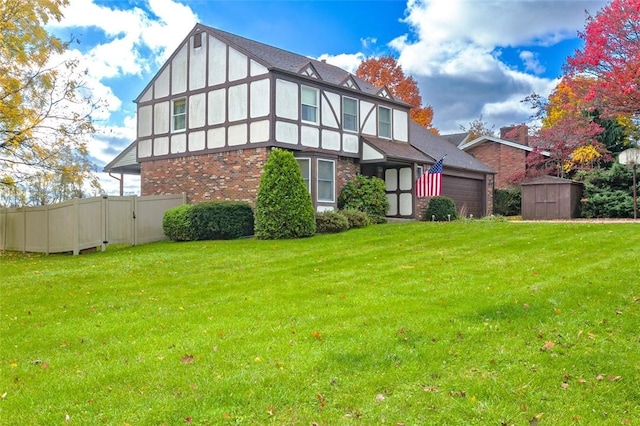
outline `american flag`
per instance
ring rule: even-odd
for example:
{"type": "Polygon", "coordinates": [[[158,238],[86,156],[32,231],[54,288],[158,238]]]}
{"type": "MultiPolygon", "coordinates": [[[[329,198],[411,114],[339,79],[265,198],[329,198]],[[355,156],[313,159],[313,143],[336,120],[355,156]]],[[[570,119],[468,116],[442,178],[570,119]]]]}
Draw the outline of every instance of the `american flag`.
{"type": "Polygon", "coordinates": [[[431,166],[428,171],[418,178],[416,182],[416,197],[429,197],[440,196],[442,191],[442,181],[443,163],[444,157],[431,166]]]}

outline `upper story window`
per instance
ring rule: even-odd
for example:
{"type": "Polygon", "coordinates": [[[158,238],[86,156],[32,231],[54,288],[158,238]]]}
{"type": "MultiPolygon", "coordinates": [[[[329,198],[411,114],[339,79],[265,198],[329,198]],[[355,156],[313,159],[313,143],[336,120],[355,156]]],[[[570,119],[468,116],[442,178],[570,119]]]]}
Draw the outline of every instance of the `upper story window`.
{"type": "Polygon", "coordinates": [[[378,110],[378,136],[385,138],[392,138],[391,127],[391,109],[389,108],[380,106],[378,110]]]}
{"type": "Polygon", "coordinates": [[[178,131],[182,131],[186,129],[186,99],[178,99],[173,101],[172,106],[172,131],[176,132],[178,131]]]}
{"type": "Polygon", "coordinates": [[[316,124],[318,123],[318,106],[319,90],[308,87],[301,87],[301,117],[302,121],[309,122],[316,124]]]}
{"type": "Polygon", "coordinates": [[[318,202],[335,202],[335,162],[332,160],[325,160],[317,159],[317,198],[318,202]]]}
{"type": "Polygon", "coordinates": [[[343,97],[343,129],[349,131],[358,132],[358,102],[356,99],[345,97],[343,97]]]}
{"type": "Polygon", "coordinates": [[[310,181],[311,173],[311,166],[310,159],[306,158],[296,158],[301,171],[302,177],[306,185],[309,192],[311,192],[311,179],[310,181]]]}

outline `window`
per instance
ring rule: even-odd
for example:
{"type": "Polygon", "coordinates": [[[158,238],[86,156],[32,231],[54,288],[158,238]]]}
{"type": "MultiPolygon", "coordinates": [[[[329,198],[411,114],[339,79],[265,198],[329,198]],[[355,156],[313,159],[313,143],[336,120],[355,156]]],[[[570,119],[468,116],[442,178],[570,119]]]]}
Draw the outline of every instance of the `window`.
{"type": "Polygon", "coordinates": [[[320,202],[334,202],[335,199],[334,194],[334,179],[335,175],[334,171],[335,167],[334,161],[330,160],[322,160],[318,159],[317,168],[318,166],[317,175],[317,200],[320,202]]]}
{"type": "Polygon", "coordinates": [[[302,159],[298,158],[297,161],[301,171],[302,177],[306,185],[309,192],[311,192],[311,188],[310,184],[311,182],[310,178],[311,174],[310,159],[302,159]]]}
{"type": "Polygon", "coordinates": [[[417,166],[416,174],[416,178],[420,178],[423,174],[423,167],[421,166],[417,166]]]}
{"type": "Polygon", "coordinates": [[[392,109],[380,106],[379,108],[378,131],[378,136],[386,138],[391,138],[391,110],[392,109]]]}
{"type": "Polygon", "coordinates": [[[302,121],[318,124],[318,90],[307,87],[302,87],[301,92],[301,106],[302,104],[301,115],[302,121]]]}
{"type": "Polygon", "coordinates": [[[186,99],[179,99],[173,101],[172,108],[172,131],[181,131],[186,129],[186,99]]]}
{"type": "Polygon", "coordinates": [[[344,97],[343,100],[343,130],[358,132],[358,103],[356,99],[344,97]]]}

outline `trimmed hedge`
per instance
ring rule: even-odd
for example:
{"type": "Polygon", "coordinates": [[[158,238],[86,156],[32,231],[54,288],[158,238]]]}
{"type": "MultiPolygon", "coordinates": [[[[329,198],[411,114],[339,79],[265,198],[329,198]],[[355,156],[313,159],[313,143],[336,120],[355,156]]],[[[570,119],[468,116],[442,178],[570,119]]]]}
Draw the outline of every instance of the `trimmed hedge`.
{"type": "Polygon", "coordinates": [[[337,233],[345,231],[349,229],[349,222],[347,218],[341,213],[336,211],[327,211],[323,212],[316,213],[316,233],[337,233]]]}
{"type": "Polygon", "coordinates": [[[431,199],[423,214],[423,219],[426,221],[445,221],[457,219],[457,215],[455,203],[451,198],[443,196],[439,196],[431,198],[431,199]]]}
{"type": "Polygon", "coordinates": [[[163,230],[166,236],[175,241],[215,240],[222,239],[232,239],[252,235],[254,226],[253,211],[248,203],[229,201],[213,201],[211,202],[204,202],[192,205],[183,205],[167,210],[163,217],[163,230]]]}
{"type": "Polygon", "coordinates": [[[387,223],[386,215],[389,208],[389,202],[386,193],[386,186],[384,180],[373,176],[357,175],[353,181],[347,183],[342,190],[338,198],[338,207],[341,209],[353,209],[367,213],[372,223],[387,223]]]}
{"type": "Polygon", "coordinates": [[[302,177],[299,166],[292,152],[277,148],[272,150],[264,167],[257,195],[255,210],[255,236],[260,239],[280,239],[297,238],[313,236],[316,232],[315,212],[310,194],[302,177]]]}
{"type": "Polygon", "coordinates": [[[199,203],[193,206],[189,213],[191,221],[197,240],[220,240],[233,239],[242,237],[252,235],[254,230],[254,218],[253,211],[248,203],[244,202],[230,201],[212,201],[199,203]]]}
{"type": "Polygon", "coordinates": [[[192,227],[189,213],[193,205],[183,204],[170,209],[166,210],[163,216],[163,233],[169,238],[174,241],[192,241],[196,239],[194,228],[192,227]]]}
{"type": "Polygon", "coordinates": [[[340,212],[347,218],[350,228],[360,228],[368,226],[371,222],[367,214],[364,212],[353,209],[345,209],[340,212]]]}

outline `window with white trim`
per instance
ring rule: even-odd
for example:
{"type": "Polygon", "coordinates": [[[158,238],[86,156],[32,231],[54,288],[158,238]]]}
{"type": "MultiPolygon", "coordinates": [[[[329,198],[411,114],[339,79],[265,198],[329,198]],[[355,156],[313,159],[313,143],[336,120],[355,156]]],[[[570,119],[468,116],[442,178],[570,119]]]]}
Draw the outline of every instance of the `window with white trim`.
{"type": "Polygon", "coordinates": [[[358,132],[358,102],[356,99],[345,97],[343,97],[343,129],[347,131],[358,132]]]}
{"type": "Polygon", "coordinates": [[[302,121],[317,124],[318,122],[318,106],[319,90],[308,87],[302,86],[301,89],[301,117],[302,121]]]}
{"type": "Polygon", "coordinates": [[[417,166],[416,173],[416,178],[420,178],[423,174],[423,167],[421,166],[417,166]]]}
{"type": "Polygon", "coordinates": [[[378,136],[381,137],[390,139],[392,137],[391,130],[391,109],[386,107],[380,106],[378,109],[378,136]]]}
{"type": "Polygon", "coordinates": [[[302,177],[309,192],[311,192],[311,163],[309,158],[296,158],[302,175],[302,177]]]}
{"type": "Polygon", "coordinates": [[[186,99],[182,98],[183,99],[177,99],[172,102],[172,132],[182,131],[186,129],[186,99]]]}
{"type": "Polygon", "coordinates": [[[332,160],[327,160],[317,159],[317,202],[335,202],[335,162],[332,160]]]}

